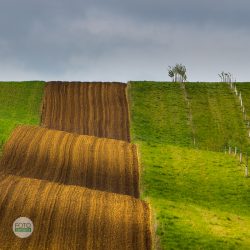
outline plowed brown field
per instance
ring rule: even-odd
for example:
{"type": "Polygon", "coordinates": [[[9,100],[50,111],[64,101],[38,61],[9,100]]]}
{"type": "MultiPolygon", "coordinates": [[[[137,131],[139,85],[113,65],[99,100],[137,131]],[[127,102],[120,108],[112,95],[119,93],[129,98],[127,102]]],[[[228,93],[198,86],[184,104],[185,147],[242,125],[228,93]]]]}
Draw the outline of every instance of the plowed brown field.
{"type": "Polygon", "coordinates": [[[84,186],[89,188],[130,195],[139,198],[139,170],[137,152],[136,146],[127,142],[118,140],[79,135],[57,130],[52,130],[40,127],[32,126],[19,126],[14,131],[5,146],[3,154],[0,160],[0,170],[4,170],[7,173],[15,175],[34,178],[47,180],[65,184],[84,186]]]}
{"type": "Polygon", "coordinates": [[[81,187],[61,185],[40,180],[13,176],[0,175],[0,180],[0,242],[0,249],[29,249],[38,250],[42,249],[71,250],[77,249],[106,250],[123,250],[130,249],[137,250],[144,249],[146,250],[151,248],[150,217],[150,212],[148,206],[144,202],[129,196],[115,194],[107,192],[96,191],[81,187]],[[33,220],[34,228],[33,234],[29,238],[23,239],[16,237],[12,231],[12,224],[19,216],[25,216],[33,220]]]}
{"type": "Polygon", "coordinates": [[[77,83],[51,82],[46,84],[43,104],[42,125],[48,128],[55,129],[82,134],[123,140],[130,141],[128,104],[126,93],[127,85],[122,83],[77,83]]]}
{"type": "Polygon", "coordinates": [[[138,199],[139,195],[139,168],[137,150],[136,146],[130,143],[128,106],[125,84],[117,83],[67,83],[55,82],[46,84],[43,104],[42,127],[32,126],[18,126],[13,132],[5,146],[0,161],[0,249],[8,250],[25,249],[45,250],[49,249],[62,250],[152,250],[152,233],[150,209],[147,203],[138,199]],[[19,238],[12,232],[12,224],[18,217],[28,217],[33,221],[34,229],[32,235],[24,239],[19,238]]]}

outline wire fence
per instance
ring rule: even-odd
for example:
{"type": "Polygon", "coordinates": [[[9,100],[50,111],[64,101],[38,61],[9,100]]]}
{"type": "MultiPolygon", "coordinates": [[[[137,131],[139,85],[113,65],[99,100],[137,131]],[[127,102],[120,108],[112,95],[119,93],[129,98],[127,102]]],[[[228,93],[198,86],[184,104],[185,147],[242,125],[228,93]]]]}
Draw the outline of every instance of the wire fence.
{"type": "MultiPolygon", "coordinates": [[[[246,126],[248,134],[248,137],[250,137],[250,124],[244,103],[241,92],[237,90],[236,82],[228,82],[230,88],[236,97],[237,98],[239,99],[240,107],[240,112],[242,112],[242,116],[246,126]]],[[[241,149],[240,149],[235,146],[234,147],[230,145],[227,147],[229,148],[225,147],[225,154],[228,153],[229,155],[233,155],[239,159],[240,164],[244,164],[245,168],[245,177],[247,178],[249,177],[248,164],[248,154],[247,152],[243,153],[241,149]]]]}
{"type": "Polygon", "coordinates": [[[225,147],[225,154],[227,154],[233,156],[238,159],[240,164],[244,166],[245,176],[247,178],[249,177],[248,164],[248,154],[247,152],[243,153],[241,150],[236,147],[235,147],[227,146],[229,147],[225,147]]]}

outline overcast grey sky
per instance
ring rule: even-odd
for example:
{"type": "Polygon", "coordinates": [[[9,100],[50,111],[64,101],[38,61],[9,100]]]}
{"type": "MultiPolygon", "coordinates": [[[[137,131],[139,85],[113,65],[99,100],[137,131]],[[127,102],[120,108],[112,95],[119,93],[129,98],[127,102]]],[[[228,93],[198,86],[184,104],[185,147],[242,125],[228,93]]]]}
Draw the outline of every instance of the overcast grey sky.
{"type": "Polygon", "coordinates": [[[177,63],[184,63],[188,70],[189,81],[219,81],[218,75],[222,70],[231,72],[235,75],[238,81],[250,81],[250,77],[248,73],[250,69],[250,0],[244,0],[119,0],[4,0],[0,0],[0,80],[30,80],[35,79],[44,80],[117,81],[140,80],[170,80],[167,73],[168,66],[177,63]]]}

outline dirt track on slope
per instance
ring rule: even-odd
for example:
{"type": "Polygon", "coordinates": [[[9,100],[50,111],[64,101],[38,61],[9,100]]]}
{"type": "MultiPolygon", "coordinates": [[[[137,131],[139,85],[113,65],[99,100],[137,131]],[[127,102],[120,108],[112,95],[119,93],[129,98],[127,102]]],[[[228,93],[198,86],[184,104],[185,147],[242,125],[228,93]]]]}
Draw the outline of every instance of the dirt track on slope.
{"type": "Polygon", "coordinates": [[[149,208],[144,202],[129,196],[115,194],[107,192],[96,191],[85,188],[74,186],[61,185],[40,180],[7,175],[0,175],[0,214],[1,218],[0,237],[0,249],[41,249],[72,250],[76,249],[107,250],[146,249],[151,249],[150,214],[149,208]],[[23,239],[16,237],[12,231],[12,224],[19,216],[25,216],[31,219],[34,225],[34,232],[29,238],[23,239]]]}
{"type": "Polygon", "coordinates": [[[88,135],[130,141],[128,104],[127,100],[126,91],[127,85],[122,83],[88,83],[48,82],[45,88],[45,93],[43,102],[42,125],[48,128],[88,135]]]}
{"type": "Polygon", "coordinates": [[[137,152],[136,146],[127,142],[118,140],[79,135],[57,130],[52,130],[40,127],[32,126],[19,126],[13,132],[5,146],[3,154],[0,160],[0,171],[4,170],[5,173],[27,177],[47,180],[64,184],[84,186],[89,188],[118,193],[139,197],[139,170],[137,152]]]}

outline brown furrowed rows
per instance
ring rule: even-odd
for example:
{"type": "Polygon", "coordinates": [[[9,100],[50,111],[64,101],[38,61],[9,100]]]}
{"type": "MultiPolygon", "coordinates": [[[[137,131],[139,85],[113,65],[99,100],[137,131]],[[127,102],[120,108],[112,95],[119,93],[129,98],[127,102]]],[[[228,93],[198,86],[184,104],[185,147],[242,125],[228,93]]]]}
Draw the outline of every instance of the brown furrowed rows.
{"type": "Polygon", "coordinates": [[[129,196],[97,191],[77,186],[67,186],[36,179],[1,174],[0,179],[0,243],[0,249],[39,249],[71,250],[78,249],[87,250],[91,249],[96,250],[147,250],[151,249],[151,242],[150,211],[148,205],[144,202],[129,196]],[[12,231],[12,224],[14,220],[22,215],[29,218],[33,221],[34,227],[34,231],[31,237],[25,239],[21,239],[15,236],[12,231]]]}
{"type": "Polygon", "coordinates": [[[47,180],[69,185],[77,185],[100,190],[129,195],[139,198],[139,170],[136,146],[130,143],[124,141],[74,134],[62,131],[54,130],[33,126],[18,126],[13,132],[5,146],[3,154],[0,160],[0,171],[10,174],[20,176],[47,180]]]}
{"type": "Polygon", "coordinates": [[[147,203],[138,199],[139,195],[139,166],[136,146],[130,143],[128,105],[125,84],[117,83],[73,83],[51,82],[46,85],[43,106],[41,127],[33,126],[18,126],[13,132],[9,140],[5,145],[0,163],[0,249],[44,249],[66,250],[70,249],[103,250],[152,250],[152,233],[150,209],[147,203]],[[12,233],[12,224],[18,217],[28,217],[33,221],[34,230],[30,238],[20,239],[12,233]]]}
{"type": "Polygon", "coordinates": [[[55,129],[82,134],[115,139],[121,140],[130,141],[128,105],[126,95],[126,91],[127,85],[122,83],[83,83],[51,82],[46,84],[43,105],[42,121],[41,125],[48,128],[55,129]]]}

